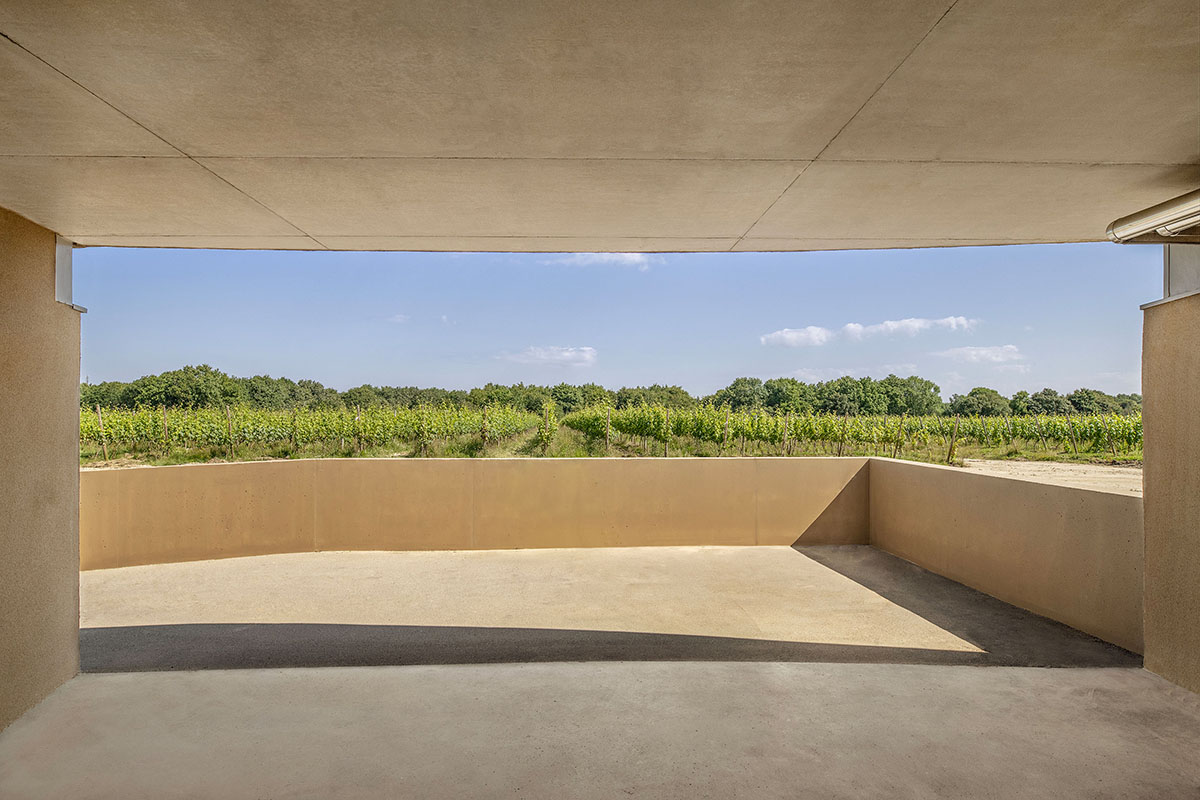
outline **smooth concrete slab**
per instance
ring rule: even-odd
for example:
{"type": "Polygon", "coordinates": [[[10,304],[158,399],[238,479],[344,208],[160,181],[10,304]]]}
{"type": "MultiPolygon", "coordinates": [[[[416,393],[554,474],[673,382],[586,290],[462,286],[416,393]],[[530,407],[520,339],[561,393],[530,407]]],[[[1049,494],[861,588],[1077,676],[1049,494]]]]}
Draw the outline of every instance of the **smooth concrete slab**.
{"type": "Polygon", "coordinates": [[[1150,4],[1107,0],[959,0],[932,33],[830,145],[825,156],[836,159],[1113,163],[1196,163],[1200,158],[1198,93],[1200,21],[1194,0],[1167,0],[1150,4]],[[1190,100],[1168,105],[1159,102],[1165,95],[1190,100]]]}
{"type": "Polygon", "coordinates": [[[755,239],[805,236],[850,239],[864,235],[931,240],[947,235],[966,240],[1088,241],[1104,237],[1096,231],[1096,219],[1110,220],[1165,198],[1176,196],[1200,184],[1200,167],[1188,166],[907,162],[821,161],[813,163],[748,233],[742,244],[753,248],[755,239]]]}
{"type": "Polygon", "coordinates": [[[31,220],[48,220],[46,227],[69,238],[98,232],[107,236],[200,235],[251,234],[270,237],[302,234],[292,225],[191,159],[166,157],[36,157],[0,156],[0,204],[31,220]]]}
{"type": "Polygon", "coordinates": [[[603,798],[626,796],[662,798],[1013,798],[1074,800],[1189,798],[1200,792],[1200,698],[1138,669],[1046,669],[789,663],[586,663],[231,671],[80,676],[0,735],[0,794],[8,800],[107,798],[322,798],[468,797],[603,798]]]}
{"type": "Polygon", "coordinates": [[[0,155],[88,155],[111,156],[136,155],[183,156],[180,152],[57,71],[7,39],[0,38],[0,143],[0,155]]]}
{"type": "Polygon", "coordinates": [[[674,547],[452,552],[336,552],[269,556],[88,571],[81,574],[81,650],[84,671],[116,671],[548,661],[641,660],[821,661],[1044,666],[1138,666],[1139,657],[1059,624],[1007,605],[868,546],[816,547],[674,547]]]}
{"type": "Polygon", "coordinates": [[[283,8],[225,0],[170,4],[10,1],[0,12],[0,206],[83,243],[102,245],[364,250],[639,251],[808,250],[1102,240],[1110,220],[1195,188],[1199,182],[1196,97],[1200,27],[1192,0],[1019,2],[1000,0],[768,0],[752,3],[527,2],[294,2],[283,8]],[[178,155],[175,167],[104,157],[178,155]]]}
{"type": "Polygon", "coordinates": [[[414,236],[559,237],[598,238],[618,233],[626,237],[739,237],[804,169],[805,161],[787,161],[488,159],[288,159],[204,158],[201,163],[248,194],[255,197],[315,237],[405,235],[414,236]]]}
{"type": "Polygon", "coordinates": [[[944,12],[948,0],[859,0],[849,13],[819,0],[744,4],[668,2],[561,3],[554,0],[460,2],[367,0],[348,5],[302,0],[282,9],[226,0],[179,4],[9,1],[0,12],[0,30],[193,156],[584,158],[735,158],[801,159],[814,157],[944,12]]]}

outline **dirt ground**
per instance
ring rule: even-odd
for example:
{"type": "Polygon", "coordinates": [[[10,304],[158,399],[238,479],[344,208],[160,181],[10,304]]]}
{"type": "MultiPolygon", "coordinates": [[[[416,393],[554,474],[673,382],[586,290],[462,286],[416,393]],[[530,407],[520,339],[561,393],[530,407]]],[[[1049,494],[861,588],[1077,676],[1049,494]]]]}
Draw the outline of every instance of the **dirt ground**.
{"type": "Polygon", "coordinates": [[[1142,468],[1135,466],[1118,466],[1048,462],[987,460],[968,459],[963,462],[966,469],[994,475],[1080,488],[1142,496],[1142,468]]]}

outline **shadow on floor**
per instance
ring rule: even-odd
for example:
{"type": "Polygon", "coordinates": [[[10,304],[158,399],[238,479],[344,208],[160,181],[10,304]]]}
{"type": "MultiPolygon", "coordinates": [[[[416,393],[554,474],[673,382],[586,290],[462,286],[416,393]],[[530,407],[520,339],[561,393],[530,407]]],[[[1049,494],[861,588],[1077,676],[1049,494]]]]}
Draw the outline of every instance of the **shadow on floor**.
{"type": "Polygon", "coordinates": [[[891,602],[916,614],[942,629],[984,650],[999,663],[1035,666],[1142,666],[1142,657],[1063,624],[1021,609],[870,546],[802,546],[798,544],[792,547],[802,555],[850,579],[891,602]]]}
{"type": "Polygon", "coordinates": [[[90,673],[313,667],[608,661],[802,662],[1006,666],[1083,667],[1139,666],[1141,660],[1119,649],[1095,642],[1089,647],[1056,650],[1053,658],[1029,653],[1022,659],[1009,652],[987,653],[876,646],[776,641],[707,636],[582,630],[476,627],[257,623],[253,624],[187,624],[81,629],[80,634],[81,670],[90,673]]]}

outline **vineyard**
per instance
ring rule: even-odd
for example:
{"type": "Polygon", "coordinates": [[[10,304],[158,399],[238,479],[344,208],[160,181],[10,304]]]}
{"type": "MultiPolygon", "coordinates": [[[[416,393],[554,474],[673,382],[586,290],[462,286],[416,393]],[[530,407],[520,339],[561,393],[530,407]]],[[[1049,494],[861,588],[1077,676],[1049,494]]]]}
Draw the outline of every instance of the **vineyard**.
{"type": "Polygon", "coordinates": [[[81,452],[85,460],[176,455],[181,460],[360,455],[453,456],[519,455],[594,456],[880,455],[928,461],[954,461],[967,450],[990,457],[1140,460],[1142,441],[1141,415],[1039,415],[1006,417],[775,415],[762,411],[734,411],[709,405],[680,409],[646,404],[619,409],[601,405],[569,413],[559,420],[553,404],[547,403],[540,415],[495,404],[481,409],[444,407],[335,409],[278,411],[232,407],[220,409],[83,409],[80,418],[81,452]]]}
{"type": "Polygon", "coordinates": [[[954,460],[954,448],[969,444],[983,449],[1016,448],[1026,451],[1109,454],[1115,458],[1140,453],[1142,442],[1141,415],[1047,415],[1008,417],[897,416],[773,415],[761,411],[737,412],[711,406],[673,410],[660,406],[645,405],[618,410],[605,407],[589,408],[567,416],[563,423],[594,440],[611,442],[614,434],[639,442],[644,449],[652,442],[661,443],[664,454],[669,454],[671,442],[688,441],[716,444],[720,454],[825,455],[882,455],[933,459],[935,446],[942,448],[946,461],[954,460]]]}
{"type": "Polygon", "coordinates": [[[322,449],[342,454],[392,445],[411,445],[414,455],[425,455],[435,442],[467,437],[477,437],[484,446],[510,439],[539,426],[542,416],[501,406],[489,406],[479,410],[444,407],[437,408],[395,409],[383,408],[274,411],[247,408],[193,409],[82,410],[80,420],[80,445],[99,448],[107,459],[109,449],[155,450],[226,449],[231,457],[240,447],[284,446],[301,450],[322,449]]]}

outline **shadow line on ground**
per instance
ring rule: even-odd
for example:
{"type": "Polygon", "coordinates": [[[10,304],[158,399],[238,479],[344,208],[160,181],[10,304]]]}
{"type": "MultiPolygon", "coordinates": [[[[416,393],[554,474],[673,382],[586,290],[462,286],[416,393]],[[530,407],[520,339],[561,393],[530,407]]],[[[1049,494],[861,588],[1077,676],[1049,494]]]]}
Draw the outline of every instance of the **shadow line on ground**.
{"type": "Polygon", "coordinates": [[[1000,662],[1033,666],[1142,666],[1141,656],[1058,622],[1012,605],[935,573],[871,546],[804,546],[797,543],[792,546],[800,554],[868,589],[892,603],[908,610],[953,635],[978,647],[1000,662]]]}
{"type": "Polygon", "coordinates": [[[85,628],[80,631],[81,671],[91,673],[326,667],[620,661],[800,662],[995,666],[1082,667],[1138,667],[1141,660],[1112,646],[1072,652],[1073,658],[1015,657],[1013,653],[974,652],[868,645],[778,641],[712,636],[588,630],[482,627],[281,623],[227,623],[85,628]]]}

